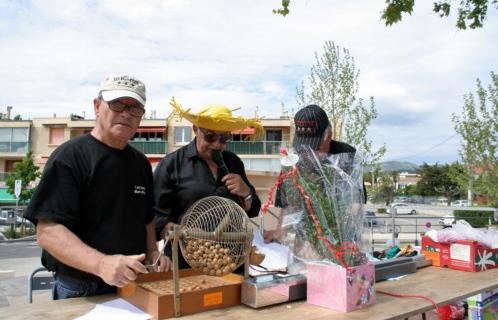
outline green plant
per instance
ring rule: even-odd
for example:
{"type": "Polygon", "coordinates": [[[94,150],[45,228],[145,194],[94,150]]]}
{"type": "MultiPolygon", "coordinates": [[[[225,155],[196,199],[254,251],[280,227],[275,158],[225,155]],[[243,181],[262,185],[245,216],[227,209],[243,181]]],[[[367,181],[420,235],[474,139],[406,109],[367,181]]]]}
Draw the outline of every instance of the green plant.
{"type": "Polygon", "coordinates": [[[18,235],[16,227],[14,225],[10,225],[10,226],[5,233],[5,236],[10,239],[13,239],[18,238],[18,235]]]}
{"type": "Polygon", "coordinates": [[[35,165],[33,157],[32,152],[28,152],[21,162],[17,163],[15,166],[15,172],[7,177],[6,183],[8,192],[11,194],[14,194],[15,186],[15,180],[22,180],[21,191],[19,198],[19,203],[24,203],[28,201],[31,197],[35,189],[27,188],[29,183],[36,180],[42,174],[38,171],[39,167],[35,165]]]}
{"type": "Polygon", "coordinates": [[[490,221],[496,223],[494,220],[494,212],[490,211],[478,210],[454,210],[454,214],[455,220],[465,220],[474,227],[478,228],[480,227],[484,227],[488,226],[490,221]]]}
{"type": "Polygon", "coordinates": [[[386,208],[377,208],[377,213],[386,213],[386,208]]]}

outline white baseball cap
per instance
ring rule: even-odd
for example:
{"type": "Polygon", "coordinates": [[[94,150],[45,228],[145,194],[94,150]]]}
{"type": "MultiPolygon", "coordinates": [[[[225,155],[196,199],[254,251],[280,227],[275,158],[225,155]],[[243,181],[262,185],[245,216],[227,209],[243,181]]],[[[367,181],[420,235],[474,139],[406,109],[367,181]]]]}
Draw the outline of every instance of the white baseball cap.
{"type": "Polygon", "coordinates": [[[145,86],[143,82],[131,76],[125,75],[108,75],[104,80],[101,85],[100,93],[102,97],[105,101],[111,101],[120,98],[124,97],[128,97],[132,98],[136,100],[144,106],[146,101],[145,86]]]}

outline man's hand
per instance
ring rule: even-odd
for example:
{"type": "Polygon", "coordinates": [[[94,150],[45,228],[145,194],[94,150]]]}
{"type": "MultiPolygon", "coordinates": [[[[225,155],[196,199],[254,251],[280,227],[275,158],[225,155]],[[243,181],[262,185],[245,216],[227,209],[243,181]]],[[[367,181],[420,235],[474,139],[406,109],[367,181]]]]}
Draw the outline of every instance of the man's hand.
{"type": "Polygon", "coordinates": [[[136,279],[138,273],[149,273],[142,263],[145,259],[145,254],[141,254],[139,255],[132,255],[128,256],[122,255],[106,255],[99,261],[97,274],[108,284],[119,287],[123,287],[136,279]]]}
{"type": "Polygon", "coordinates": [[[165,272],[169,271],[171,265],[171,261],[169,257],[165,257],[161,252],[155,251],[148,256],[146,260],[145,260],[147,264],[146,266],[148,271],[151,272],[165,272]]]}
{"type": "Polygon", "coordinates": [[[281,232],[282,233],[280,228],[272,230],[265,230],[263,233],[264,242],[266,243],[275,242],[273,241],[278,242],[281,236],[281,232]]]}
{"type": "Polygon", "coordinates": [[[222,179],[222,181],[230,192],[230,193],[243,197],[247,196],[251,191],[251,190],[248,186],[243,180],[240,175],[234,173],[230,173],[225,175],[222,179]]]}
{"type": "Polygon", "coordinates": [[[176,224],[172,222],[168,222],[161,231],[160,234],[161,239],[166,240],[167,235],[168,237],[168,232],[169,230],[173,230],[176,224]]]}
{"type": "Polygon", "coordinates": [[[171,261],[169,257],[162,255],[159,262],[159,272],[166,272],[170,270],[171,266],[171,261]]]}

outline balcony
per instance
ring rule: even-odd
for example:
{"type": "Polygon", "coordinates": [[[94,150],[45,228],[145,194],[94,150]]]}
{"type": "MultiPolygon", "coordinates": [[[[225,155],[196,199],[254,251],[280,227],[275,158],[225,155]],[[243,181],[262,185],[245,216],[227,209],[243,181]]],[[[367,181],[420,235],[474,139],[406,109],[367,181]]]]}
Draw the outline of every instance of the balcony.
{"type": "Polygon", "coordinates": [[[4,141],[0,141],[0,153],[24,154],[25,154],[30,151],[30,142],[20,142],[4,141]]]}
{"type": "Polygon", "coordinates": [[[168,149],[168,142],[166,141],[129,141],[129,145],[140,151],[145,154],[166,154],[168,149]]]}
{"type": "Polygon", "coordinates": [[[284,141],[232,141],[226,145],[226,149],[236,154],[241,155],[278,155],[281,147],[283,143],[288,144],[288,142],[284,141]]]}

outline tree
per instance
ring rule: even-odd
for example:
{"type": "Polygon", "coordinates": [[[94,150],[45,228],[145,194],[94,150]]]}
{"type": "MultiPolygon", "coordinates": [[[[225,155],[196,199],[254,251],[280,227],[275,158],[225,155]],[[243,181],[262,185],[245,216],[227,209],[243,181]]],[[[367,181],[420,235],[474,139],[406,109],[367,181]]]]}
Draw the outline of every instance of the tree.
{"type": "Polygon", "coordinates": [[[402,196],[415,196],[417,195],[416,190],[416,185],[406,185],[404,188],[399,190],[398,194],[402,196]]]}
{"type": "Polygon", "coordinates": [[[17,163],[15,167],[15,172],[7,177],[6,181],[7,189],[9,193],[14,194],[15,184],[15,180],[22,180],[21,192],[19,198],[19,202],[23,203],[29,200],[33,194],[34,190],[27,187],[29,183],[37,179],[41,174],[38,170],[40,168],[34,164],[32,152],[28,152],[21,162],[17,163]]]}
{"type": "MultiPolygon", "coordinates": [[[[468,26],[471,29],[482,28],[487,15],[489,5],[498,7],[498,0],[461,0],[458,9],[458,16],[456,26],[459,29],[465,30],[468,26]]],[[[387,5],[382,14],[381,18],[385,21],[387,27],[402,21],[402,14],[406,13],[411,14],[416,0],[386,0],[387,5]]],[[[433,11],[441,17],[447,17],[451,14],[452,0],[439,0],[441,1],[434,2],[433,11]]]]}
{"type": "Polygon", "coordinates": [[[461,136],[461,144],[460,155],[465,167],[469,190],[469,201],[471,199],[473,189],[477,190],[484,195],[490,198],[491,202],[498,203],[498,186],[492,178],[497,174],[498,160],[498,75],[491,71],[491,82],[487,89],[482,85],[481,81],[477,78],[477,89],[475,95],[471,93],[464,95],[464,104],[462,112],[453,115],[453,120],[456,132],[461,136]]]}
{"type": "Polygon", "coordinates": [[[394,197],[397,178],[399,177],[399,172],[382,172],[378,178],[378,183],[372,188],[371,197],[371,201],[375,203],[384,202],[387,206],[392,202],[394,197]]]}
{"type": "Polygon", "coordinates": [[[290,0],[282,0],[282,7],[278,9],[273,9],[273,13],[281,15],[285,17],[290,12],[289,10],[290,0]]]}
{"type": "Polygon", "coordinates": [[[344,141],[358,147],[362,152],[365,158],[364,165],[374,166],[384,154],[386,150],[385,145],[373,152],[371,141],[366,139],[368,127],[378,114],[375,108],[374,99],[370,96],[369,107],[364,104],[363,99],[357,97],[359,86],[359,70],[356,70],[354,59],[347,49],[338,47],[331,40],[324,44],[324,53],[320,57],[315,52],[315,64],[311,69],[309,79],[309,90],[302,81],[301,88],[297,88],[297,103],[301,106],[305,106],[311,103],[321,106],[327,112],[332,127],[333,139],[344,141]]]}
{"type": "MultiPolygon", "coordinates": [[[[456,26],[459,29],[465,30],[468,26],[471,29],[481,28],[486,18],[489,6],[498,8],[498,0],[461,0],[458,9],[458,16],[456,26]]],[[[401,21],[403,14],[411,14],[415,5],[415,0],[386,0],[387,7],[383,11],[381,17],[385,22],[386,26],[390,26],[401,21]]],[[[450,15],[452,6],[451,0],[442,0],[434,2],[433,11],[441,17],[447,17],[450,15]]],[[[285,17],[290,11],[289,6],[291,1],[287,0],[281,0],[282,8],[272,10],[274,14],[279,14],[285,17]]]]}
{"type": "Polygon", "coordinates": [[[22,116],[19,114],[18,114],[12,119],[16,121],[22,120],[22,116]]]}
{"type": "Polygon", "coordinates": [[[462,193],[456,180],[452,177],[450,169],[451,165],[438,165],[440,164],[430,165],[425,163],[419,167],[419,174],[421,175],[421,179],[417,182],[416,193],[422,196],[435,196],[439,195],[447,197],[448,206],[454,197],[462,193]]]}

